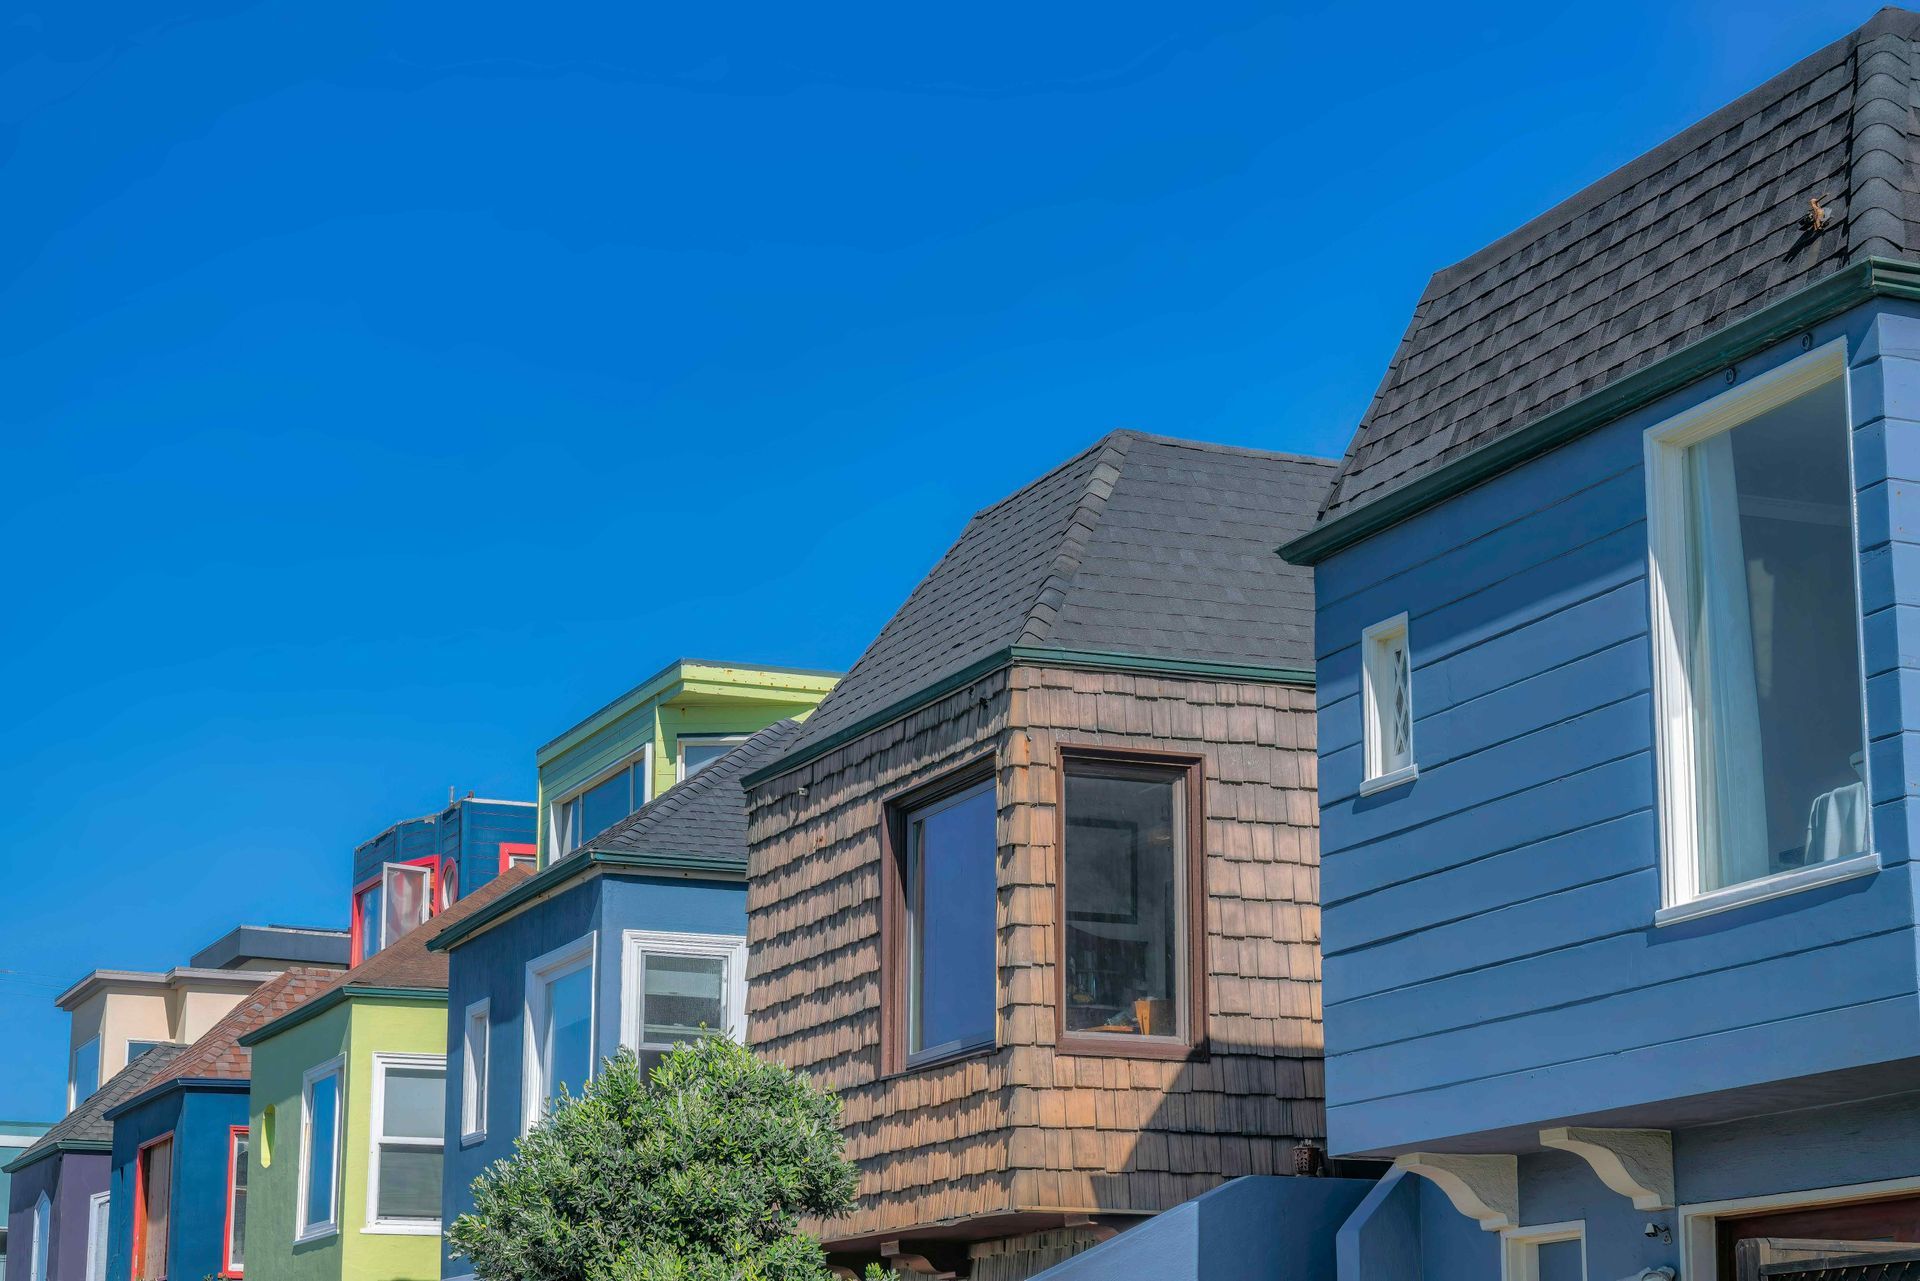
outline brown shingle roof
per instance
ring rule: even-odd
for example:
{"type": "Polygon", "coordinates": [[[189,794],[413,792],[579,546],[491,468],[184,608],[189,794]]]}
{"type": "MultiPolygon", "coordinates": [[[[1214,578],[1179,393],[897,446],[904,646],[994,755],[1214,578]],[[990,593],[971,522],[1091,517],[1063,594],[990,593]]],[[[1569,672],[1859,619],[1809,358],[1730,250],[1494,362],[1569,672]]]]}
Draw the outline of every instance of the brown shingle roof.
{"type": "Polygon", "coordinates": [[[247,1079],[250,1075],[250,1051],[238,1043],[241,1036],[287,1013],[328,988],[338,976],[338,970],[292,967],[259,986],[202,1036],[178,1055],[153,1080],[154,1087],[175,1079],[247,1079]]]}

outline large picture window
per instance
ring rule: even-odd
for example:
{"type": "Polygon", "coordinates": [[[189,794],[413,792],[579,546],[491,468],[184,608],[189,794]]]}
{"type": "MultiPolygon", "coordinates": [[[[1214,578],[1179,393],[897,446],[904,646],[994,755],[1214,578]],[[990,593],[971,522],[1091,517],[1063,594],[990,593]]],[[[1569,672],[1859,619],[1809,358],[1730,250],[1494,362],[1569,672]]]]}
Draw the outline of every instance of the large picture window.
{"type": "Polygon", "coordinates": [[[1130,1052],[1145,1048],[1184,1054],[1204,1016],[1196,998],[1195,825],[1199,786],[1197,762],[1129,758],[1117,755],[1067,753],[1062,762],[1063,839],[1060,866],[1061,1034],[1074,1048],[1130,1052]]]}
{"type": "Polygon", "coordinates": [[[170,1237],[173,1161],[173,1136],[169,1134],[153,1140],[142,1146],[136,1155],[132,1281],[163,1281],[167,1274],[170,1237]]]}
{"type": "Polygon", "coordinates": [[[593,1069],[593,995],[595,934],[591,934],[528,963],[526,983],[526,1025],[522,1133],[532,1129],[564,1091],[577,1099],[593,1069]]]}
{"type": "Polygon", "coordinates": [[[550,859],[563,856],[577,849],[645,804],[649,797],[651,750],[641,753],[584,789],[553,805],[550,812],[550,859]]]}
{"type": "Polygon", "coordinates": [[[372,1230],[438,1234],[441,1210],[441,1173],[446,1107],[444,1058],[426,1055],[376,1054],[373,1060],[372,1146],[368,1196],[368,1223],[372,1230]]]}
{"type": "Polygon", "coordinates": [[[295,1240],[305,1240],[338,1230],[337,1210],[340,1134],[339,1118],[342,1072],[339,1059],[307,1071],[303,1080],[301,1141],[298,1196],[298,1229],[295,1240]]]}
{"type": "Polygon", "coordinates": [[[746,945],[744,937],[629,931],[624,935],[622,1041],[636,1051],[643,1073],[651,1071],[675,1044],[707,1035],[722,1035],[743,1041],[746,945]]]}
{"type": "Polygon", "coordinates": [[[997,852],[995,784],[990,778],[925,800],[912,800],[897,811],[899,996],[895,1004],[901,1023],[902,1066],[915,1066],[995,1044],[997,1028],[996,910],[997,852]]]}
{"type": "Polygon", "coordinates": [[[1802,358],[1648,432],[1649,529],[1667,901],[1674,905],[1749,887],[1739,898],[1859,870],[1870,846],[1851,464],[1843,350],[1837,346],[1802,358]]]}

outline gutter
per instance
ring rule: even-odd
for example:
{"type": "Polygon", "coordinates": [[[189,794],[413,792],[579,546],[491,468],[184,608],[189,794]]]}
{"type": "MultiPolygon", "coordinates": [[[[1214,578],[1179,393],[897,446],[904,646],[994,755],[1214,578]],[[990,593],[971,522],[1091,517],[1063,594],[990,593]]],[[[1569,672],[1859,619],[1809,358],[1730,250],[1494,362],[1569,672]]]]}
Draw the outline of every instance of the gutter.
{"type": "Polygon", "coordinates": [[[1015,644],[995,651],[809,745],[749,773],[742,777],[741,786],[748,789],[793,771],[850,742],[916,712],[927,705],[998,670],[1020,664],[1112,672],[1127,672],[1234,681],[1287,684],[1313,689],[1316,675],[1312,669],[1282,668],[1201,660],[1169,658],[1109,651],[1087,651],[1015,644]]]}
{"type": "Polygon", "coordinates": [[[1425,510],[1649,404],[1705,376],[1876,297],[1920,301],[1920,264],[1872,255],[1611,384],[1334,519],[1325,522],[1277,549],[1279,556],[1296,565],[1311,566],[1425,510]]]}
{"type": "Polygon", "coordinates": [[[664,872],[684,874],[704,874],[717,879],[744,878],[746,861],[721,861],[708,856],[672,852],[648,853],[600,850],[590,847],[572,852],[544,868],[480,910],[439,932],[425,944],[430,951],[447,951],[533,901],[558,890],[566,883],[594,872],[664,872]]]}
{"type": "Polygon", "coordinates": [[[0,1171],[9,1175],[29,1167],[48,1157],[71,1153],[111,1154],[111,1142],[94,1140],[62,1139],[53,1144],[26,1154],[1,1167],[0,1171]]]}
{"type": "Polygon", "coordinates": [[[410,1001],[423,1004],[444,1004],[447,998],[447,988],[433,988],[365,986],[354,983],[331,990],[309,1001],[277,1019],[238,1037],[238,1044],[249,1049],[353,999],[364,998],[410,1001]]]}
{"type": "Polygon", "coordinates": [[[250,1076],[237,1078],[175,1077],[151,1086],[102,1112],[103,1119],[111,1121],[149,1102],[156,1100],[177,1089],[191,1089],[227,1093],[247,1093],[250,1089],[250,1076]]]}

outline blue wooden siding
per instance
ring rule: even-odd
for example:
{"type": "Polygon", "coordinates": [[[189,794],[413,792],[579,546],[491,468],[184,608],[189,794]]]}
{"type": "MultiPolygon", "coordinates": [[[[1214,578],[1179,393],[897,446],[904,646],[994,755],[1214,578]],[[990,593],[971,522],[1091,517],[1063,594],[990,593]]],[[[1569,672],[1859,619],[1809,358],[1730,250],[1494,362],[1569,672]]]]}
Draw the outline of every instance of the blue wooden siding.
{"type": "Polygon", "coordinates": [[[355,849],[352,884],[356,886],[377,875],[383,863],[402,862],[431,857],[454,860],[458,868],[459,895],[463,897],[495,878],[499,870],[499,847],[501,843],[532,844],[536,838],[536,809],[531,804],[461,798],[438,814],[403,820],[355,849]]]}
{"type": "MultiPolygon", "coordinates": [[[[631,875],[603,875],[580,882],[459,944],[449,953],[447,1154],[443,1184],[443,1224],[472,1209],[471,1182],[490,1162],[511,1156],[521,1131],[525,1044],[526,963],[597,930],[594,1038],[598,1057],[610,1056],[620,1045],[622,952],[625,930],[647,930],[744,936],[746,928],[745,883],[631,875]],[[490,1031],[487,1133],[482,1140],[467,1145],[460,1140],[465,1009],[482,998],[489,1002],[490,1031]]],[[[471,1272],[466,1262],[443,1255],[443,1275],[454,1278],[471,1272]]]]}
{"type": "MultiPolygon", "coordinates": [[[[1920,1054],[1908,797],[1920,781],[1920,482],[1920,404],[1920,311],[1903,305],[1857,311],[1820,329],[1815,340],[1850,339],[1876,845],[1886,866],[1874,876],[1660,929],[1652,924],[1661,900],[1653,731],[1642,432],[1648,427],[1728,389],[1716,376],[1329,558],[1317,572],[1326,1027],[1330,1137],[1339,1152],[1403,1150],[1453,1137],[1920,1054]],[[1357,639],[1365,626],[1405,611],[1410,616],[1417,781],[1361,798],[1357,639]]],[[[1740,367],[1743,379],[1802,354],[1796,340],[1740,367]]]]}
{"type": "Polygon", "coordinates": [[[132,1244],[136,1154],[141,1145],[168,1132],[173,1133],[173,1173],[166,1275],[196,1280],[218,1276],[222,1267],[227,1204],[228,1146],[231,1127],[247,1125],[248,1097],[244,1081],[235,1088],[186,1088],[169,1090],[119,1115],[115,1120],[110,1178],[108,1278],[132,1276],[132,1244]]]}

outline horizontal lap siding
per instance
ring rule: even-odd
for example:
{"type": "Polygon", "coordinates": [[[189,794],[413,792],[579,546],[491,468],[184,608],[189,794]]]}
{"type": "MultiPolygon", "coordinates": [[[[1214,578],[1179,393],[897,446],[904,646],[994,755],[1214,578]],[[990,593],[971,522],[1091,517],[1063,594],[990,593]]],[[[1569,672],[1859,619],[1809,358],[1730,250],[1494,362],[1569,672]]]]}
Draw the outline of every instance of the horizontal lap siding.
{"type": "MultiPolygon", "coordinates": [[[[1919,786],[1920,630],[1920,487],[1884,482],[1888,458],[1920,473],[1920,448],[1862,401],[1909,378],[1920,415],[1920,364],[1853,382],[1876,842],[1890,866],[1874,877],[1656,930],[1652,921],[1662,902],[1648,620],[1642,432],[1649,426],[1726,388],[1719,379],[1573,443],[1331,559],[1320,567],[1321,737],[1329,1113],[1335,1150],[1374,1151],[1875,1061],[1900,1049],[1917,1053],[1908,798],[1919,786]],[[1405,610],[1410,617],[1417,781],[1362,798],[1357,670],[1359,629],[1405,610]]],[[[1870,317],[1858,313],[1833,327],[1871,348],[1870,317]]],[[[1800,354],[1797,342],[1741,370],[1743,377],[1800,354]]],[[[1920,353],[1920,328],[1902,329],[1906,350],[1920,353]]]]}
{"type": "Polygon", "coordinates": [[[831,1231],[842,1238],[1015,1209],[1160,1211],[1235,1175],[1285,1170],[1294,1140],[1323,1134],[1318,977],[1317,848],[1310,690],[1022,667],[984,679],[795,773],[756,788],[750,798],[750,1038],[755,1047],[842,1090],[851,1155],[862,1165],[861,1208],[831,1231]],[[1061,1055],[1054,1052],[1053,935],[1057,750],[1064,743],[1193,752],[1205,758],[1210,1059],[1196,1064],[1061,1055]],[[879,864],[885,798],[994,751],[1000,812],[999,932],[1001,1049],[981,1058],[879,1081],[879,864]]]}

